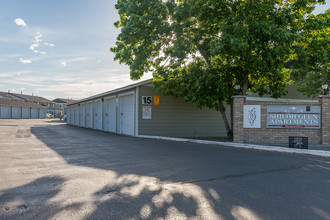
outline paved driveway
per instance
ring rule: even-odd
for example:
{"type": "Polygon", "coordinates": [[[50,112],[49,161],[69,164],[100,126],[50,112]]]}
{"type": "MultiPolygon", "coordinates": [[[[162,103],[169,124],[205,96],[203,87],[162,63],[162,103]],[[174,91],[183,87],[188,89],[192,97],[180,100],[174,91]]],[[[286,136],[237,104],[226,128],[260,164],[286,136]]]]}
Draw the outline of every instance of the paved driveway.
{"type": "Polygon", "coordinates": [[[244,219],[330,219],[330,159],[319,157],[268,152],[213,146],[126,137],[71,126],[48,120],[34,120],[0,120],[0,219],[244,219]]]}

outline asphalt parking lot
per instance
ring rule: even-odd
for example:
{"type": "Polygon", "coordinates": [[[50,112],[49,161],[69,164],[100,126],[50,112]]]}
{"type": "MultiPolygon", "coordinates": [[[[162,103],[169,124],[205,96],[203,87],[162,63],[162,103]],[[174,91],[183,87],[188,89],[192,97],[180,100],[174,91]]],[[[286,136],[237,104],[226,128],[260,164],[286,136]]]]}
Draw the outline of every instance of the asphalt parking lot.
{"type": "Polygon", "coordinates": [[[269,152],[187,143],[127,137],[70,126],[61,122],[39,119],[0,120],[0,219],[210,219],[330,219],[330,158],[269,152]]]}

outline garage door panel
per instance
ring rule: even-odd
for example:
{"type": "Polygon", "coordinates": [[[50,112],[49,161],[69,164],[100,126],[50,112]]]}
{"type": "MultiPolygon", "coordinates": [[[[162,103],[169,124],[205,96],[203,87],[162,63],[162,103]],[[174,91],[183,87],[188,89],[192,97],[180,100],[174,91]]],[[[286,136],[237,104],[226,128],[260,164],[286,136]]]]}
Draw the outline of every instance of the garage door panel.
{"type": "Polygon", "coordinates": [[[79,125],[82,127],[85,127],[85,104],[81,104],[80,107],[80,118],[79,116],[80,121],[79,125]]]}
{"type": "Polygon", "coordinates": [[[75,117],[74,124],[77,126],[79,126],[79,108],[77,105],[74,109],[74,119],[75,117]]]}
{"type": "Polygon", "coordinates": [[[93,104],[91,103],[87,103],[86,106],[86,127],[89,128],[93,128],[93,123],[92,119],[93,115],[93,104]]]}
{"type": "Polygon", "coordinates": [[[116,117],[117,119],[116,112],[116,99],[114,98],[110,99],[105,100],[105,122],[104,126],[105,126],[104,130],[107,131],[112,132],[116,132],[116,117]]]}
{"type": "Polygon", "coordinates": [[[11,117],[10,114],[10,107],[8,106],[0,106],[0,115],[2,119],[9,119],[11,117]]]}
{"type": "Polygon", "coordinates": [[[39,118],[46,118],[46,109],[39,109],[39,118]]]}
{"type": "Polygon", "coordinates": [[[123,134],[130,135],[134,136],[134,96],[132,95],[128,95],[120,97],[120,133],[123,134]]]}
{"type": "Polygon", "coordinates": [[[38,118],[38,109],[36,108],[31,108],[31,118],[35,119],[38,118]]]}
{"type": "Polygon", "coordinates": [[[23,119],[27,119],[30,118],[30,108],[24,107],[22,109],[22,117],[23,119]]]}
{"type": "Polygon", "coordinates": [[[101,130],[102,130],[102,101],[95,101],[94,104],[94,113],[93,117],[94,123],[94,129],[101,130]]]}
{"type": "Polygon", "coordinates": [[[21,118],[21,107],[12,107],[12,117],[13,119],[17,119],[21,118]]]}

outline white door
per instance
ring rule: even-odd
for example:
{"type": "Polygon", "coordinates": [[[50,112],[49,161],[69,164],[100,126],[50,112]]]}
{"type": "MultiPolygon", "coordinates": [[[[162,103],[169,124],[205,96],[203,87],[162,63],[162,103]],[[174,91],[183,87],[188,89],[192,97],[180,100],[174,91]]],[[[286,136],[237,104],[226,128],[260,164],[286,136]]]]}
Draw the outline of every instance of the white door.
{"type": "Polygon", "coordinates": [[[134,96],[132,95],[125,95],[127,96],[123,96],[119,97],[119,112],[120,124],[119,128],[120,130],[120,134],[130,135],[134,136],[134,96]]]}
{"type": "Polygon", "coordinates": [[[42,119],[46,118],[46,109],[39,109],[39,118],[43,118],[42,119]]]}
{"type": "Polygon", "coordinates": [[[73,125],[74,125],[74,119],[75,121],[74,115],[75,117],[74,112],[74,106],[71,106],[70,111],[70,124],[73,125]]]}
{"type": "Polygon", "coordinates": [[[104,130],[107,131],[112,132],[116,132],[116,99],[114,98],[110,98],[112,99],[106,99],[105,101],[105,105],[104,126],[104,130]]]}
{"type": "Polygon", "coordinates": [[[92,122],[93,114],[93,103],[87,103],[86,106],[86,127],[89,128],[93,128],[93,120],[92,122]]]}
{"type": "Polygon", "coordinates": [[[14,107],[13,105],[12,110],[12,117],[13,119],[17,119],[21,118],[21,107],[14,107]]]}
{"type": "Polygon", "coordinates": [[[67,124],[71,124],[70,123],[71,114],[70,116],[71,108],[69,107],[66,108],[66,113],[67,117],[66,120],[67,124]]]}
{"type": "Polygon", "coordinates": [[[35,118],[33,119],[38,118],[38,109],[36,108],[31,108],[31,118],[35,118]]]}
{"type": "Polygon", "coordinates": [[[80,120],[79,124],[81,127],[85,127],[85,104],[81,104],[80,107],[80,118],[79,116],[80,120]]]}
{"type": "Polygon", "coordinates": [[[77,126],[79,126],[79,106],[75,106],[77,107],[74,107],[74,116],[75,114],[74,118],[75,118],[74,124],[77,126]]]}
{"type": "Polygon", "coordinates": [[[101,130],[102,130],[102,102],[100,99],[99,101],[95,101],[94,104],[94,129],[101,130]]]}
{"type": "Polygon", "coordinates": [[[0,115],[2,119],[9,119],[10,117],[10,106],[0,106],[0,115]]]}
{"type": "Polygon", "coordinates": [[[22,117],[23,119],[27,119],[30,118],[30,108],[26,107],[22,107],[22,117]]]}

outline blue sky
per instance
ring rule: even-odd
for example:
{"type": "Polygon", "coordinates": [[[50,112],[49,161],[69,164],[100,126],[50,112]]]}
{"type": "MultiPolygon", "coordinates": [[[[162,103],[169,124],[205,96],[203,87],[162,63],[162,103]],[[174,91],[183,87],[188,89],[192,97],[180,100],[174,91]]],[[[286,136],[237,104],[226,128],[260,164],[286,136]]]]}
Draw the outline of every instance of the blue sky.
{"type": "MultiPolygon", "coordinates": [[[[136,82],[130,80],[129,68],[113,60],[114,55],[108,50],[116,44],[114,43],[119,32],[112,24],[118,20],[118,14],[114,7],[116,0],[0,0],[0,91],[10,91],[15,93],[32,94],[52,99],[57,97],[79,99],[127,85],[136,82]]],[[[330,0],[326,0],[326,5],[319,7],[317,11],[323,11],[330,8],[330,0]]],[[[148,79],[152,76],[148,74],[141,79],[148,79]]]]}

